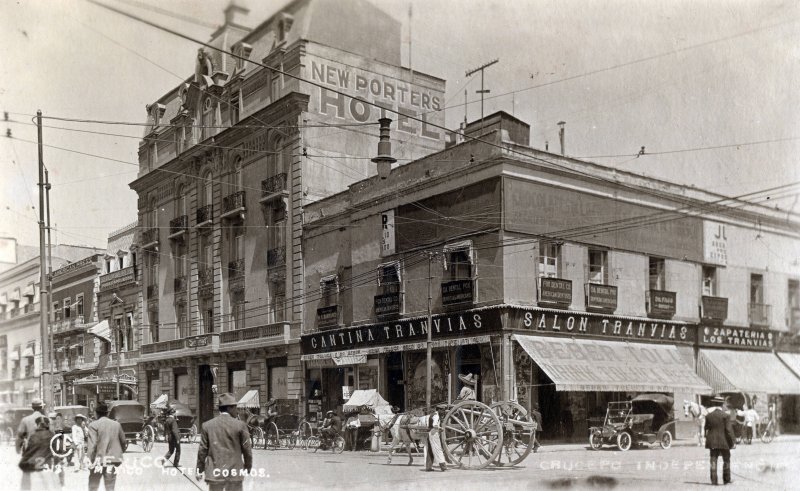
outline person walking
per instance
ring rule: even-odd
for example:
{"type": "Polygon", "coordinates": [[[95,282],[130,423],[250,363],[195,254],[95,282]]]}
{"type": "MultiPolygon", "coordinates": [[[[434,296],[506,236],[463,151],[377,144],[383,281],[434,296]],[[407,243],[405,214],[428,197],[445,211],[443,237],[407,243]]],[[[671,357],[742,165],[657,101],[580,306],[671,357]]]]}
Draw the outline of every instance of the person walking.
{"type": "Polygon", "coordinates": [[[205,475],[205,480],[209,487],[209,491],[241,491],[243,487],[244,474],[251,472],[253,460],[251,439],[246,423],[238,419],[238,411],[236,398],[230,392],[219,395],[218,404],[220,415],[202,424],[201,438],[198,450],[196,468],[196,479],[200,481],[205,475]]]}
{"type": "Polygon", "coordinates": [[[89,476],[88,485],[89,491],[98,491],[102,479],[106,491],[114,491],[117,477],[117,468],[122,462],[123,449],[126,443],[126,439],[122,428],[119,422],[108,418],[109,409],[106,403],[100,401],[95,408],[97,419],[88,425],[87,438],[87,454],[89,461],[89,476]]]}
{"type": "Polygon", "coordinates": [[[85,431],[84,427],[86,421],[86,417],[79,413],[74,416],[74,424],[71,429],[71,436],[73,447],[76,468],[73,472],[78,472],[84,469],[84,463],[86,444],[85,431]]]}
{"type": "Polygon", "coordinates": [[[539,442],[538,434],[541,434],[542,430],[542,416],[539,410],[539,403],[533,403],[531,407],[531,415],[534,420],[536,424],[536,428],[534,431],[534,443],[533,452],[536,453],[541,445],[539,442]]]}
{"type": "Polygon", "coordinates": [[[709,449],[710,453],[710,478],[713,485],[718,485],[718,474],[717,469],[719,457],[723,458],[723,480],[724,484],[732,483],[731,476],[730,449],[735,448],[735,436],[729,414],[720,406],[724,404],[724,400],[720,398],[715,398],[711,401],[714,406],[710,410],[706,417],[705,430],[705,439],[706,443],[705,448],[709,449]]]}
{"type": "Polygon", "coordinates": [[[37,429],[29,435],[18,466],[23,472],[20,490],[43,490],[58,489],[62,486],[56,479],[55,459],[50,447],[50,442],[54,435],[50,428],[50,419],[41,415],[36,421],[37,429]]]}
{"type": "Polygon", "coordinates": [[[744,411],[745,438],[747,443],[751,445],[760,418],[757,412],[753,407],[749,407],[748,409],[744,411]]]}
{"type": "Polygon", "coordinates": [[[476,400],[477,375],[470,373],[466,375],[462,374],[457,375],[459,379],[464,384],[458,395],[457,399],[462,401],[467,400],[476,400]]]}
{"type": "Polygon", "coordinates": [[[164,457],[164,459],[168,461],[173,454],[175,455],[174,460],[172,463],[174,467],[179,467],[180,458],[181,456],[180,433],[176,418],[176,409],[168,404],[164,411],[165,417],[164,431],[168,441],[168,450],[164,457]]]}
{"type": "Polygon", "coordinates": [[[447,404],[438,404],[428,419],[428,426],[429,430],[425,450],[426,464],[425,471],[434,471],[433,467],[438,465],[442,472],[447,471],[447,466],[445,457],[443,451],[441,440],[441,422],[445,415],[447,408],[447,404]]]}
{"type": "Polygon", "coordinates": [[[34,398],[31,403],[33,413],[25,417],[21,420],[17,430],[16,447],[16,451],[19,455],[23,451],[27,443],[29,437],[34,434],[38,427],[37,422],[39,418],[45,417],[43,410],[44,405],[42,400],[38,398],[34,398]]]}

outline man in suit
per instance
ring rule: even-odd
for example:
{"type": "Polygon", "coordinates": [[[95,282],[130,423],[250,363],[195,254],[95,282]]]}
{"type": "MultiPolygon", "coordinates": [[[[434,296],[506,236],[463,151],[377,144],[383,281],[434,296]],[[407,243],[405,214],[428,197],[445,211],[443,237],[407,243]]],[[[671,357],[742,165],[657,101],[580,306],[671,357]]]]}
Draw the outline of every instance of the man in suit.
{"type": "Polygon", "coordinates": [[[715,398],[710,402],[715,405],[709,409],[705,424],[705,439],[706,443],[705,447],[710,450],[710,477],[713,485],[718,485],[718,479],[717,466],[720,455],[723,460],[723,481],[725,485],[731,483],[730,455],[730,450],[735,447],[735,436],[730,417],[724,408],[720,406],[725,402],[720,398],[715,398]]]}
{"type": "Polygon", "coordinates": [[[126,444],[126,439],[120,423],[107,417],[109,411],[108,407],[103,401],[96,405],[95,411],[98,418],[87,426],[87,455],[90,462],[89,483],[89,491],[98,491],[102,477],[106,491],[114,491],[117,475],[117,468],[122,462],[123,450],[126,444]]]}
{"type": "Polygon", "coordinates": [[[42,400],[38,398],[34,398],[31,403],[33,411],[33,413],[21,419],[17,432],[16,445],[16,450],[18,454],[22,453],[26,445],[28,440],[38,429],[37,420],[44,417],[43,410],[44,405],[42,400]]]}
{"type": "Polygon", "coordinates": [[[181,456],[180,433],[176,418],[176,409],[168,404],[164,411],[165,419],[164,430],[168,440],[168,450],[164,457],[167,462],[173,454],[175,455],[173,463],[174,467],[179,467],[180,458],[181,456]]]}
{"type": "Polygon", "coordinates": [[[197,458],[197,476],[198,481],[204,473],[205,479],[209,486],[209,491],[242,491],[245,470],[248,474],[252,468],[252,446],[249,432],[246,424],[238,418],[237,400],[232,393],[224,393],[219,396],[219,415],[203,424],[197,458]]]}

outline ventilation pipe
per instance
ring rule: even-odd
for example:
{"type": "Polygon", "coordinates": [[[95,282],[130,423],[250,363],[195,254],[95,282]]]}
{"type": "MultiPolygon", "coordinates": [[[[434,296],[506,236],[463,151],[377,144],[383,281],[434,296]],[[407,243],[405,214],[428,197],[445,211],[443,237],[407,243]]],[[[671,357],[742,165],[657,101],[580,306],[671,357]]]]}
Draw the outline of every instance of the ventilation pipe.
{"type": "Polygon", "coordinates": [[[381,179],[387,179],[391,172],[391,165],[397,161],[391,155],[390,126],[392,120],[389,118],[380,118],[379,121],[380,127],[379,132],[378,155],[370,160],[377,164],[377,172],[381,179]]]}
{"type": "Polygon", "coordinates": [[[561,154],[563,157],[565,154],[565,126],[566,122],[562,121],[561,121],[557,123],[560,129],[559,130],[559,138],[560,142],[561,154]]]}

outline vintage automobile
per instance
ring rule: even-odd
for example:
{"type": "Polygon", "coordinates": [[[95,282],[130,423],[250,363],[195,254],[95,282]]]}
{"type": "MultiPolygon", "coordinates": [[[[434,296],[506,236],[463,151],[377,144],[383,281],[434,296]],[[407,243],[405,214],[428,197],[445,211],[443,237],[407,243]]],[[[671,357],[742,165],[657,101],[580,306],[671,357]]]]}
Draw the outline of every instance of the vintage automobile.
{"type": "Polygon", "coordinates": [[[121,424],[126,440],[125,451],[130,443],[139,444],[148,453],[152,447],[153,441],[143,430],[145,419],[145,406],[137,401],[121,400],[115,400],[113,401],[106,401],[109,409],[109,413],[108,417],[117,421],[121,424]]]}
{"type": "Polygon", "coordinates": [[[620,451],[626,451],[636,444],[651,444],[658,442],[664,450],[671,446],[675,431],[675,420],[673,414],[673,398],[662,394],[642,394],[629,401],[615,402],[609,402],[603,425],[589,428],[589,439],[590,447],[594,450],[599,450],[604,445],[615,445],[620,451]]]}

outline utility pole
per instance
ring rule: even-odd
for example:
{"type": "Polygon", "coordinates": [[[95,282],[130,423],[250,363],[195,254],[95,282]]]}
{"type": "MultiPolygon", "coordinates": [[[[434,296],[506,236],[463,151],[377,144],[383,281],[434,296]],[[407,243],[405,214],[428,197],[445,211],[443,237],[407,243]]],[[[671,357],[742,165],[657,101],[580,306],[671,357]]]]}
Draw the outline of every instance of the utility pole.
{"type": "Polygon", "coordinates": [[[47,279],[45,248],[45,208],[44,203],[45,195],[42,124],[42,111],[37,109],[38,164],[39,186],[39,224],[40,246],[40,333],[41,343],[40,395],[46,404],[52,404],[52,386],[50,374],[49,358],[47,354],[49,349],[48,334],[49,329],[48,322],[49,289],[47,279]]]}
{"type": "Polygon", "coordinates": [[[428,291],[427,314],[427,331],[426,354],[426,405],[429,415],[431,410],[432,382],[432,297],[432,263],[436,252],[428,251],[428,291]]]}
{"type": "Polygon", "coordinates": [[[483,129],[484,109],[484,94],[490,93],[490,90],[484,89],[484,73],[485,69],[499,62],[499,59],[495,59],[476,68],[472,70],[468,70],[465,76],[468,77],[475,73],[479,71],[481,72],[481,90],[475,91],[481,95],[481,130],[483,129]]]}
{"type": "MultiPolygon", "coordinates": [[[[52,291],[52,253],[51,232],[50,203],[49,194],[51,187],[49,180],[49,170],[45,168],[44,172],[45,176],[46,206],[46,220],[47,242],[47,278],[48,284],[47,289],[48,293],[52,291]]],[[[48,356],[51,369],[51,374],[57,370],[54,361],[54,345],[53,330],[48,328],[48,339],[49,343],[48,356]]],[[[63,392],[62,390],[60,403],[63,405],[63,392]]],[[[53,377],[51,375],[51,386],[53,377]]]]}

